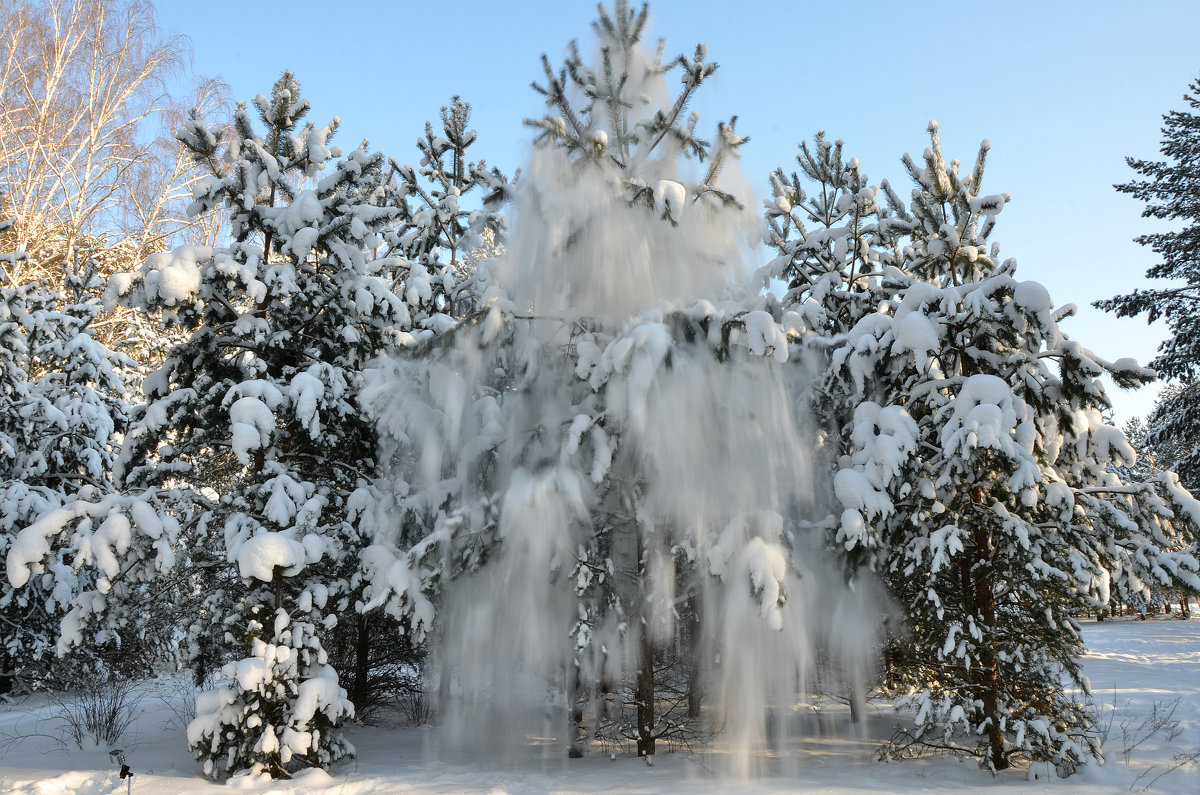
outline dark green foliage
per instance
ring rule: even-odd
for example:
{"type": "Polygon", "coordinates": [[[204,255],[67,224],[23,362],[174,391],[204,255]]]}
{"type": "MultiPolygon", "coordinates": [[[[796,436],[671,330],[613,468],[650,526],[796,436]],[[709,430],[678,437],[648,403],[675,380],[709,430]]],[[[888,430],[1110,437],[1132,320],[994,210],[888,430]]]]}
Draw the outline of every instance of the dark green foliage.
{"type": "Polygon", "coordinates": [[[1200,383],[1175,383],[1167,386],[1160,394],[1151,413],[1146,420],[1146,446],[1153,456],[1155,466],[1160,469],[1169,469],[1177,473],[1182,484],[1194,493],[1200,490],[1200,383]]]}
{"type": "Polygon", "coordinates": [[[1125,159],[1141,178],[1115,186],[1117,190],[1146,203],[1142,216],[1172,223],[1174,229],[1139,236],[1135,241],[1153,250],[1162,260],[1146,272],[1147,278],[1168,282],[1163,288],[1141,289],[1094,304],[1121,317],[1145,315],[1149,323],[1165,319],[1172,335],[1160,345],[1158,354],[1150,364],[1165,379],[1176,379],[1183,385],[1162,397],[1148,421],[1150,444],[1157,448],[1172,449],[1165,464],[1178,472],[1185,487],[1200,488],[1200,447],[1181,448],[1184,443],[1200,439],[1200,394],[1193,388],[1200,373],[1200,81],[1189,84],[1189,93],[1183,97],[1187,109],[1170,111],[1163,116],[1161,160],[1125,159]]]}

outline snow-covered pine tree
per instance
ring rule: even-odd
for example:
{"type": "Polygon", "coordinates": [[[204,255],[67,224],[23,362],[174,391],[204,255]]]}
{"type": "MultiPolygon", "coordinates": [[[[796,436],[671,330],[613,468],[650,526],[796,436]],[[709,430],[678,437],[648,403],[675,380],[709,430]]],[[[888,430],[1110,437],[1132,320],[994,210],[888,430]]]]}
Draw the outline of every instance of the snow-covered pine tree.
{"type": "MultiPolygon", "coordinates": [[[[830,357],[845,341],[847,334],[867,317],[877,314],[887,295],[884,279],[901,276],[902,247],[915,224],[903,202],[886,180],[873,186],[856,158],[844,159],[842,140],[828,141],[823,132],[816,133],[811,145],[802,141],[796,159],[800,170],[787,176],[781,168],[770,174],[772,198],[763,202],[767,228],[766,241],[777,254],[758,274],[765,288],[781,281],[786,286],[782,304],[796,314],[816,374],[832,378],[832,382],[804,390],[810,415],[820,418],[818,432],[826,439],[838,440],[848,433],[857,406],[867,397],[865,383],[852,390],[845,389],[830,365],[830,357]]],[[[822,464],[833,467],[841,445],[821,443],[820,448],[834,457],[822,464]]]]}
{"type": "MultiPolygon", "coordinates": [[[[653,53],[644,41],[648,10],[619,2],[593,22],[599,55],[587,61],[574,43],[557,73],[543,55],[544,82],[533,86],[545,97],[548,113],[530,123],[560,176],[547,187],[581,191],[555,217],[563,240],[541,268],[561,275],[557,284],[537,286],[537,307],[569,307],[567,319],[584,319],[559,338],[590,392],[569,411],[558,453],[592,482],[591,533],[579,542],[573,576],[579,601],[574,628],[577,705],[589,720],[578,728],[634,740],[639,755],[655,754],[657,739],[691,737],[705,729],[700,707],[707,697],[733,707],[736,743],[755,733],[766,691],[795,684],[804,638],[786,601],[799,591],[790,543],[794,511],[808,499],[806,472],[780,375],[769,363],[788,358],[788,337],[779,305],[747,286],[740,203],[722,178],[746,139],[736,133],[736,117],[719,124],[712,140],[698,134],[699,116],[687,108],[717,68],[704,46],[664,62],[662,41],[653,53]],[[754,441],[759,427],[771,428],[774,439],[754,441]],[[718,673],[706,661],[726,659],[718,673]]],[[[562,193],[532,191],[517,203],[517,219],[560,201],[562,193]]],[[[580,730],[573,751],[580,751],[587,734],[580,730]]]]}
{"type": "MultiPolygon", "coordinates": [[[[774,289],[781,281],[786,289],[782,300],[789,322],[806,340],[800,359],[811,381],[797,390],[809,417],[814,417],[818,441],[813,454],[819,472],[831,471],[843,449],[838,440],[847,437],[858,405],[867,398],[863,391],[844,389],[829,361],[852,329],[866,317],[875,314],[886,297],[885,282],[898,276],[903,244],[915,223],[903,202],[886,180],[878,185],[870,183],[857,158],[844,159],[842,140],[830,141],[819,131],[811,143],[801,142],[796,159],[800,170],[787,176],[781,168],[770,174],[772,197],[764,201],[765,241],[777,254],[757,275],[765,289],[774,289]]],[[[870,555],[865,549],[845,551],[830,538],[828,545],[840,557],[843,582],[859,590],[874,585],[873,576],[861,568],[870,555]]],[[[819,686],[845,688],[838,696],[848,698],[855,722],[869,682],[865,671],[857,681],[842,676],[819,686]]],[[[876,632],[885,636],[892,616],[886,606],[874,605],[879,624],[876,632]]],[[[827,490],[819,490],[821,512],[836,512],[836,502],[827,490]]]]}
{"type": "Polygon", "coordinates": [[[502,240],[504,217],[495,211],[507,196],[508,180],[498,169],[488,169],[485,161],[469,161],[468,149],[477,141],[477,132],[469,127],[470,105],[455,95],[450,105],[441,108],[441,135],[435,133],[432,123],[426,122],[424,136],[416,142],[421,155],[418,168],[390,159],[393,178],[389,183],[388,204],[400,210],[397,219],[384,234],[389,254],[400,258],[405,270],[396,274],[397,292],[406,296],[410,289],[420,293],[429,315],[442,314],[460,318],[476,309],[472,299],[486,289],[487,274],[475,275],[478,260],[470,255],[490,240],[497,244],[502,240]],[[486,196],[470,196],[477,189],[486,196]]]}
{"type": "MultiPolygon", "coordinates": [[[[1135,240],[1161,256],[1163,261],[1147,270],[1146,278],[1171,280],[1170,286],[1141,290],[1096,302],[1095,306],[1123,317],[1145,314],[1149,323],[1165,318],[1171,333],[1150,364],[1163,379],[1176,379],[1185,387],[1159,403],[1149,424],[1150,444],[1179,444],[1180,440],[1200,440],[1200,392],[1193,388],[1200,373],[1200,312],[1196,299],[1200,292],[1200,101],[1200,80],[1191,83],[1183,99],[1188,109],[1165,113],[1160,150],[1164,160],[1145,160],[1128,157],[1125,162],[1142,178],[1113,187],[1146,203],[1142,216],[1183,225],[1179,228],[1139,236],[1135,240]]],[[[1200,444],[1173,456],[1172,466],[1188,489],[1200,486],[1200,444]]]]}
{"type": "MultiPolygon", "coordinates": [[[[15,223],[13,217],[0,217],[0,291],[0,381],[0,470],[3,474],[5,518],[17,512],[10,509],[15,501],[7,496],[15,486],[24,490],[24,481],[12,477],[18,474],[17,458],[25,445],[19,410],[26,400],[29,378],[23,355],[26,351],[23,329],[16,319],[27,313],[29,287],[19,291],[14,275],[18,265],[26,256],[24,252],[14,251],[16,240],[11,231],[15,223]]],[[[0,602],[6,627],[4,647],[0,651],[0,692],[11,692],[19,674],[18,661],[43,660],[50,643],[45,634],[31,631],[27,634],[19,630],[23,625],[31,628],[46,623],[32,620],[14,610],[12,593],[6,580],[0,602]]],[[[0,542],[7,557],[20,518],[14,516],[15,525],[0,527],[0,542]]],[[[0,214],[7,210],[8,193],[0,190],[0,214]]],[[[26,514],[35,514],[41,509],[40,505],[26,514]]]]}
{"type": "Polygon", "coordinates": [[[379,274],[393,264],[369,257],[382,242],[379,232],[397,212],[384,204],[384,158],[361,147],[345,156],[329,143],[338,119],[319,127],[302,120],[310,108],[291,72],[284,72],[268,97],[259,94],[253,103],[266,134],[258,135],[247,106],[239,105],[228,141],[195,117],[179,132],[180,140],[215,170],[194,190],[196,213],[223,204],[232,210],[232,241],[228,248],[183,247],[149,259],[139,272],[118,285],[125,301],[170,317],[191,335],[144,384],[147,403],[136,411],[116,473],[126,488],[154,489],[184,483],[205,503],[204,514],[193,526],[192,566],[207,571],[202,616],[191,629],[199,647],[221,659],[220,649],[234,656],[221,670],[222,687],[200,699],[188,741],[213,776],[254,768],[279,776],[302,766],[324,766],[353,751],[336,726],[354,711],[322,645],[355,608],[358,553],[370,540],[377,475],[375,431],[358,404],[366,362],[391,348],[411,327],[409,307],[379,274]]]}
{"type": "MultiPolygon", "coordinates": [[[[731,119],[710,142],[699,137],[688,103],[715,69],[703,49],[667,61],[642,43],[647,16],[622,1],[599,10],[597,58],[589,62],[575,44],[557,72],[544,57],[546,116],[527,122],[540,132],[531,165],[512,193],[515,227],[478,314],[460,325],[436,356],[410,368],[401,363],[378,383],[379,416],[403,455],[399,473],[419,544],[380,544],[374,566],[375,597],[410,615],[431,614],[430,591],[456,579],[457,604],[479,602],[468,626],[511,626],[512,615],[536,609],[541,619],[519,625],[520,636],[490,646],[494,668],[551,676],[565,668],[576,731],[570,753],[582,753],[585,731],[634,742],[640,754],[654,754],[657,740],[700,730],[701,658],[715,659],[718,644],[732,646],[719,621],[736,622],[723,600],[713,600],[708,628],[700,627],[700,594],[716,581],[750,604],[747,631],[794,629],[782,604],[792,581],[783,520],[771,512],[807,482],[797,471],[796,444],[778,458],[754,445],[745,427],[782,413],[785,399],[764,359],[787,359],[787,339],[774,304],[732,284],[748,282],[740,205],[719,179],[741,144],[731,119]],[[726,460],[750,461],[744,472],[725,473],[726,460]],[[575,644],[564,649],[559,639],[569,630],[575,644]]],[[[476,634],[450,631],[447,656],[458,671],[478,668],[476,634]]],[[[789,659],[770,672],[795,687],[789,659]]],[[[773,444],[795,441],[789,419],[773,444]]]]}
{"type": "Polygon", "coordinates": [[[1182,484],[1191,491],[1200,486],[1200,457],[1195,453],[1200,446],[1200,382],[1175,382],[1166,386],[1157,397],[1153,408],[1146,420],[1144,445],[1153,457],[1158,468],[1174,471],[1179,477],[1182,484]]]}
{"type": "MultiPolygon", "coordinates": [[[[495,167],[489,170],[483,160],[469,161],[468,150],[479,138],[469,126],[470,106],[455,95],[450,106],[441,108],[442,135],[435,134],[431,123],[426,123],[424,136],[416,141],[421,158],[417,168],[390,158],[383,204],[395,212],[380,233],[382,240],[379,275],[407,303],[410,324],[398,330],[397,343],[411,352],[414,361],[422,363],[428,350],[451,338],[460,321],[477,322],[478,303],[490,284],[490,262],[499,252],[506,219],[497,211],[507,195],[509,179],[495,167]]],[[[425,635],[431,615],[425,615],[426,602],[398,611],[383,610],[379,600],[369,600],[351,644],[341,643],[334,650],[337,662],[349,655],[354,663],[339,667],[355,674],[348,684],[357,707],[373,708],[396,694],[398,687],[413,688],[413,669],[421,670],[425,661],[425,635]],[[362,640],[369,636],[369,648],[362,640]]],[[[393,501],[395,492],[378,496],[371,510],[377,518],[377,541],[399,542],[405,549],[422,541],[412,522],[395,520],[407,512],[393,501]]],[[[413,451],[411,440],[385,452],[384,459],[409,457],[413,451]]],[[[372,571],[379,558],[366,554],[362,563],[372,571]]],[[[393,481],[390,487],[407,496],[408,485],[393,481]]],[[[424,384],[423,373],[413,372],[411,377],[424,384]]]]}
{"type": "MultiPolygon", "coordinates": [[[[1117,474],[1127,483],[1131,480],[1148,481],[1157,479],[1165,481],[1177,476],[1180,485],[1192,492],[1184,478],[1192,472],[1187,466],[1180,468],[1180,462],[1187,459],[1200,440],[1185,435],[1199,426],[1190,422],[1187,415],[1200,405],[1195,396],[1197,384],[1183,385],[1177,382],[1162,389],[1146,422],[1136,417],[1127,423],[1125,432],[1138,457],[1133,467],[1116,467],[1117,474]]],[[[1114,577],[1113,590],[1115,604],[1110,607],[1110,613],[1129,607],[1145,615],[1147,608],[1155,609],[1179,602],[1181,615],[1187,616],[1192,589],[1185,585],[1177,589],[1163,577],[1148,576],[1144,566],[1139,566],[1141,551],[1135,548],[1127,551],[1125,557],[1134,556],[1122,569],[1133,573],[1132,577],[1114,577]]],[[[1176,539],[1176,546],[1182,548],[1186,543],[1176,539]]]]}
{"type": "Polygon", "coordinates": [[[772,198],[764,202],[768,244],[778,252],[763,273],[766,280],[780,280],[787,286],[782,302],[800,309],[807,333],[829,337],[844,334],[866,315],[877,311],[883,274],[901,261],[901,243],[914,225],[901,199],[885,179],[879,186],[871,185],[857,158],[843,159],[843,141],[827,141],[823,132],[818,132],[811,145],[802,141],[797,159],[801,171],[786,176],[781,168],[771,174],[772,198]]]}
{"type": "MultiPolygon", "coordinates": [[[[127,397],[137,369],[132,361],[97,341],[91,325],[102,310],[98,282],[90,262],[67,271],[61,293],[37,283],[0,287],[0,494],[0,553],[6,557],[8,575],[0,592],[0,618],[7,627],[0,665],[6,690],[18,680],[25,689],[103,681],[110,676],[145,674],[154,662],[170,653],[171,636],[151,631],[153,595],[146,585],[146,569],[120,564],[131,545],[146,551],[143,543],[130,537],[130,523],[120,516],[109,521],[91,521],[88,506],[102,503],[108,510],[127,502],[117,495],[111,477],[118,441],[128,421],[127,397]],[[76,517],[88,517],[65,533],[61,527],[76,517]]],[[[170,547],[159,545],[160,563],[169,565],[170,547]]]]}
{"type": "Polygon", "coordinates": [[[1193,588],[1199,585],[1195,547],[1200,507],[1169,475],[1148,483],[1122,483],[1111,470],[1112,458],[1133,460],[1123,436],[1102,419],[1109,403],[1097,378],[1107,372],[1121,385],[1135,385],[1154,376],[1128,359],[1109,364],[1064,335],[1057,325],[1073,308],[1055,310],[1043,286],[1013,278],[1014,261],[1001,262],[988,234],[1009,196],[980,194],[986,141],[969,175],[944,160],[934,124],[922,166],[904,158],[915,185],[909,211],[913,224],[894,267],[879,275],[877,305],[844,334],[816,344],[833,348],[824,388],[842,405],[856,404],[851,422],[827,430],[837,452],[833,489],[841,510],[837,542],[882,572],[909,625],[891,673],[916,710],[916,726],[891,744],[892,753],[903,754],[911,743],[974,754],[995,771],[1020,758],[1051,761],[1065,775],[1100,749],[1078,661],[1083,647],[1074,616],[1108,600],[1110,583],[1129,565],[1139,566],[1132,576],[1193,588]]]}

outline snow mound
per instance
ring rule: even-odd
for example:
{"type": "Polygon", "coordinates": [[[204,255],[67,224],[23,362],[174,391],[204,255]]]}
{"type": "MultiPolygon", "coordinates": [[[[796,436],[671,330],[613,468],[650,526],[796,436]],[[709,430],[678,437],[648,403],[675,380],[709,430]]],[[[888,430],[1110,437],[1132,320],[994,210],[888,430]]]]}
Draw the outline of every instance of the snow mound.
{"type": "Polygon", "coordinates": [[[180,305],[195,297],[199,289],[201,263],[212,259],[214,249],[204,246],[181,246],[172,251],[153,254],[147,258],[141,269],[145,294],[149,301],[159,301],[166,306],[180,305]]]}
{"type": "Polygon", "coordinates": [[[283,575],[289,577],[299,573],[304,568],[306,561],[306,552],[304,544],[282,533],[274,532],[266,532],[246,540],[237,550],[237,561],[241,577],[248,579],[256,579],[266,582],[272,582],[276,566],[281,568],[283,575]]]}

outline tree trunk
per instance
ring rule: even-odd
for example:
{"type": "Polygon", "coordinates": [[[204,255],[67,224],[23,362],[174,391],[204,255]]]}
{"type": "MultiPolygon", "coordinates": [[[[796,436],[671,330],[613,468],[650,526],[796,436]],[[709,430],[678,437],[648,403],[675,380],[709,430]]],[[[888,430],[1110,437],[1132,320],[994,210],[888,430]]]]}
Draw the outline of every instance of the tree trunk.
{"type": "Polygon", "coordinates": [[[350,696],[350,701],[360,708],[364,706],[368,700],[369,690],[370,654],[370,636],[367,615],[359,615],[357,621],[357,634],[355,648],[355,655],[354,676],[350,696]]]}
{"type": "Polygon", "coordinates": [[[975,603],[985,628],[980,657],[982,665],[975,673],[979,694],[988,723],[987,732],[992,766],[995,771],[1005,770],[1010,765],[1004,750],[1004,734],[1000,726],[999,693],[999,669],[994,647],[997,624],[994,577],[990,559],[991,541],[988,531],[981,527],[975,530],[974,544],[975,548],[974,561],[975,603]]]}
{"type": "Polygon", "coordinates": [[[7,652],[0,654],[0,694],[6,694],[11,692],[14,688],[15,680],[15,676],[13,672],[13,662],[9,654],[7,652]]]}
{"type": "Polygon", "coordinates": [[[702,662],[703,646],[701,613],[702,607],[700,593],[696,593],[690,599],[690,617],[687,650],[687,716],[691,721],[700,717],[703,700],[703,685],[702,681],[703,667],[702,662]]]}
{"type": "Polygon", "coordinates": [[[655,754],[655,739],[653,732],[655,717],[655,691],[653,649],[648,629],[643,625],[641,640],[641,655],[642,659],[636,691],[637,715],[637,750],[639,756],[651,756],[655,754]]]}
{"type": "Polygon", "coordinates": [[[641,664],[635,694],[637,724],[636,731],[638,757],[655,755],[655,739],[653,733],[655,721],[655,694],[653,644],[650,634],[650,622],[652,618],[649,614],[647,552],[642,529],[639,525],[636,529],[638,563],[637,564],[641,592],[640,623],[640,648],[641,664]]]}
{"type": "Polygon", "coordinates": [[[569,723],[568,732],[571,739],[568,751],[568,758],[581,758],[584,754],[583,748],[587,738],[588,731],[584,721],[584,713],[581,699],[583,690],[581,679],[579,662],[576,657],[571,664],[573,669],[569,675],[571,684],[568,690],[568,699],[569,723]]]}
{"type": "Polygon", "coordinates": [[[893,634],[885,618],[885,640],[883,648],[883,654],[884,672],[886,685],[889,690],[896,686],[896,670],[898,666],[897,639],[893,634]]]}
{"type": "Polygon", "coordinates": [[[437,707],[441,714],[445,714],[448,711],[452,694],[452,678],[449,664],[444,657],[439,662],[439,675],[437,707]]]}

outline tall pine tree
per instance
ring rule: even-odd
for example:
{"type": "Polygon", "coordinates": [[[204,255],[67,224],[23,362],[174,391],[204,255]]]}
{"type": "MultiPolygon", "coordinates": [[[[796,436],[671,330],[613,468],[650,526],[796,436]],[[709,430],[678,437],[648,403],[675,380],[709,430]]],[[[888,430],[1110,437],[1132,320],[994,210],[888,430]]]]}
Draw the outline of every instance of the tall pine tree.
{"type": "MultiPolygon", "coordinates": [[[[1096,302],[1095,306],[1123,317],[1145,314],[1148,322],[1165,319],[1172,336],[1161,344],[1158,354],[1150,364],[1164,379],[1176,379],[1186,387],[1172,394],[1158,405],[1148,431],[1150,444],[1172,444],[1200,438],[1200,394],[1192,388],[1200,374],[1200,271],[1200,81],[1192,83],[1183,98],[1188,109],[1165,113],[1160,150],[1164,160],[1125,159],[1141,178],[1115,186],[1117,190],[1146,203],[1142,215],[1183,227],[1139,236],[1135,240],[1161,256],[1162,261],[1145,272],[1148,279],[1170,280],[1170,286],[1141,290],[1096,302]]],[[[1200,487],[1200,446],[1193,445],[1190,449],[1178,451],[1171,466],[1188,488],[1200,487]]]]}
{"type": "Polygon", "coordinates": [[[260,136],[244,103],[222,150],[219,131],[194,118],[180,132],[181,141],[214,170],[195,190],[197,213],[224,204],[232,213],[232,243],[226,248],[184,247],[152,259],[122,288],[127,302],[166,314],[190,334],[144,384],[147,401],[134,418],[117,471],[126,488],[160,488],[183,481],[204,506],[195,527],[193,567],[208,568],[206,603],[191,631],[199,649],[222,660],[222,648],[233,657],[220,671],[221,687],[201,699],[188,739],[213,776],[255,767],[279,776],[300,766],[325,765],[352,751],[336,726],[354,712],[325,649],[340,622],[353,622],[358,551],[369,543],[368,506],[376,500],[375,434],[358,404],[364,366],[411,327],[409,307],[378,273],[386,266],[369,256],[383,242],[379,233],[396,212],[384,204],[384,158],[361,147],[346,156],[329,144],[338,119],[320,127],[303,120],[310,107],[291,73],[284,73],[268,96],[258,95],[253,106],[265,131],[260,136]]]}
{"type": "MultiPolygon", "coordinates": [[[[794,690],[801,662],[791,653],[805,644],[789,594],[798,592],[784,511],[807,488],[792,422],[768,423],[788,414],[777,363],[788,359],[788,342],[779,307],[749,288],[741,206],[720,178],[743,142],[731,119],[706,140],[688,106],[716,69],[703,48],[668,60],[644,43],[647,14],[619,1],[594,22],[597,56],[588,60],[573,43],[560,69],[543,58],[545,116],[526,122],[539,132],[530,167],[512,190],[514,233],[475,314],[448,332],[430,360],[398,364],[378,383],[379,417],[391,436],[406,505],[406,532],[376,549],[374,596],[405,615],[430,616],[446,591],[452,592],[447,638],[445,694],[510,693],[521,677],[543,676],[569,695],[570,754],[584,753],[589,737],[632,742],[640,755],[654,754],[660,739],[693,737],[704,725],[703,696],[747,684],[756,705],[738,720],[753,732],[766,726],[762,691],[777,683],[794,690]],[[488,671],[476,663],[479,627],[508,626],[512,615],[526,617],[512,638],[497,639],[488,671]],[[760,656],[734,638],[740,631],[766,640],[779,656],[760,656]],[[766,446],[757,445],[754,422],[773,429],[766,446]],[[717,672],[705,661],[729,659],[717,672]],[[745,465],[731,474],[728,459],[745,465]]],[[[487,733],[484,704],[468,704],[465,729],[487,733]]]]}
{"type": "MultiPolygon", "coordinates": [[[[892,752],[903,755],[912,744],[977,754],[985,766],[1000,771],[1020,758],[1051,761],[1065,775],[1100,749],[1079,661],[1084,648],[1074,616],[1108,601],[1111,587],[1121,582],[1193,589],[1200,585],[1196,549],[1199,506],[1169,474],[1148,483],[1123,483],[1111,470],[1112,459],[1133,462],[1130,445],[1102,417],[1109,404],[1097,378],[1107,372],[1121,385],[1135,385],[1153,376],[1126,359],[1110,364],[1065,336],[1057,325],[1071,307],[1055,310],[1043,286],[1014,279],[1015,262],[1001,261],[989,235],[1009,196],[981,192],[986,143],[969,174],[945,159],[933,124],[922,162],[904,160],[915,187],[907,211],[895,210],[901,240],[855,236],[853,213],[834,230],[809,232],[794,222],[795,238],[777,239],[785,264],[795,268],[796,254],[838,240],[844,257],[826,270],[838,284],[852,283],[856,262],[880,261],[861,278],[874,306],[840,334],[821,336],[827,324],[816,323],[815,346],[827,352],[823,398],[843,410],[824,416],[838,513],[835,542],[882,573],[908,624],[893,656],[893,680],[915,709],[916,726],[893,741],[892,752]],[[876,254],[850,257],[856,245],[886,245],[876,254]]],[[[845,289],[791,296],[806,317],[834,317],[846,307],[845,289]]],[[[814,175],[814,195],[835,194],[828,168],[814,175]]],[[[775,217],[788,188],[776,179],[775,217]]]]}

